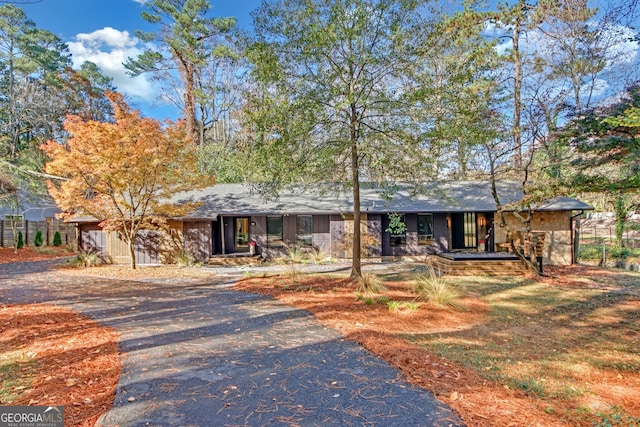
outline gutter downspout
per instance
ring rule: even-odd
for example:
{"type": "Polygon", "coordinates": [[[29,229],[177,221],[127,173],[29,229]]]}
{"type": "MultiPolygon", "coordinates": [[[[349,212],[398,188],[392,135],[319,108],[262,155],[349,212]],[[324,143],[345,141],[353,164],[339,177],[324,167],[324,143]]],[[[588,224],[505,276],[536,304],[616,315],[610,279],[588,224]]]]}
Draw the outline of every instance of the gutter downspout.
{"type": "Polygon", "coordinates": [[[580,216],[584,214],[584,210],[580,210],[577,214],[571,216],[570,221],[571,238],[572,248],[571,255],[572,253],[572,258],[571,263],[572,265],[576,264],[577,258],[577,251],[579,243],[580,242],[576,242],[576,233],[574,225],[574,221],[580,216]]]}

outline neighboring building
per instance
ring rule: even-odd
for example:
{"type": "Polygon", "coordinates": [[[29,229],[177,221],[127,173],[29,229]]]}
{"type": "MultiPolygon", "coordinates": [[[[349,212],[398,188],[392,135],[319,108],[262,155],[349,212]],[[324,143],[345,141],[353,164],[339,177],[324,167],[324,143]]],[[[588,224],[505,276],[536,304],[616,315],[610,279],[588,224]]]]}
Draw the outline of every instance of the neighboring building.
{"type": "Polygon", "coordinates": [[[69,243],[75,240],[73,226],[64,223],[56,218],[56,214],[62,213],[49,195],[36,197],[20,189],[18,200],[18,207],[14,206],[12,199],[0,204],[0,247],[10,247],[14,245],[15,237],[12,231],[21,232],[26,244],[30,245],[38,230],[42,231],[46,244],[50,244],[56,231],[60,232],[64,243],[69,243]]]}
{"type": "MultiPolygon", "coordinates": [[[[253,253],[269,258],[284,253],[291,247],[324,250],[335,258],[350,258],[350,243],[353,232],[353,209],[351,194],[330,191],[288,190],[282,192],[277,200],[266,201],[241,184],[219,184],[202,190],[183,193],[173,199],[175,203],[200,202],[200,206],[186,218],[175,218],[170,221],[170,236],[163,236],[156,232],[145,232],[138,245],[138,263],[168,262],[171,254],[169,240],[174,241],[200,261],[205,262],[215,255],[253,253]]],[[[391,201],[385,200],[376,189],[363,185],[361,194],[363,258],[383,259],[405,257],[420,258],[442,252],[457,251],[500,250],[507,240],[506,227],[500,222],[489,182],[468,181],[440,183],[424,187],[414,196],[411,187],[404,187],[395,193],[391,201]],[[393,212],[399,214],[406,225],[406,232],[394,235],[386,231],[389,227],[389,214],[393,212]]],[[[575,223],[580,213],[593,207],[571,198],[557,198],[540,205],[534,214],[532,231],[544,235],[543,263],[548,264],[570,264],[574,262],[575,223]]],[[[126,247],[117,237],[117,233],[104,233],[93,220],[78,221],[80,246],[99,250],[114,263],[128,263],[126,247]]],[[[502,205],[518,201],[521,196],[516,183],[500,182],[498,188],[502,205]]],[[[521,226],[513,213],[506,212],[505,219],[516,234],[521,226]]]]}

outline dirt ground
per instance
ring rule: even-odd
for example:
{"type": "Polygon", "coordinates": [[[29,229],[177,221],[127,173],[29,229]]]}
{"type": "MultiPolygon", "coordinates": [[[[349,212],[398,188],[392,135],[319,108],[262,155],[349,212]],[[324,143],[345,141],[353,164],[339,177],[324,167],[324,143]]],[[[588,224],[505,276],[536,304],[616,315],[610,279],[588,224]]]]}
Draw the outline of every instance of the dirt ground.
{"type": "MultiPolygon", "coordinates": [[[[582,425],[567,418],[559,401],[557,407],[550,408],[547,403],[526,393],[483,378],[477,372],[436,356],[428,350],[402,338],[403,334],[409,335],[461,331],[480,325],[490,309],[487,303],[478,298],[469,297],[461,301],[467,310],[458,311],[432,307],[417,310],[403,309],[392,313],[385,304],[369,304],[355,298],[354,287],[347,279],[318,276],[293,278],[284,276],[241,280],[236,289],[270,295],[284,302],[310,311],[322,322],[341,331],[345,336],[359,343],[400,369],[411,382],[432,391],[438,398],[456,410],[468,426],[531,426],[582,425]]],[[[109,407],[118,378],[117,337],[113,331],[67,311],[42,305],[5,307],[0,312],[0,332],[3,337],[10,332],[15,345],[27,354],[50,351],[57,367],[64,367],[64,379],[73,378],[73,384],[55,382],[52,370],[43,365],[30,372],[31,387],[21,396],[20,404],[65,404],[74,425],[92,425],[96,418],[109,407]],[[55,346],[42,344],[55,339],[66,345],[65,341],[79,341],[91,343],[92,352],[68,351],[55,353],[55,346]],[[26,311],[36,313],[33,323],[25,321],[16,327],[13,321],[26,311]]],[[[579,267],[583,270],[557,269],[550,272],[555,286],[581,286],[581,282],[567,277],[607,274],[599,269],[579,267]]],[[[385,296],[395,301],[414,302],[415,296],[398,283],[389,283],[385,296]]],[[[54,256],[23,250],[19,255],[19,260],[54,256]]],[[[614,388],[628,380],[621,377],[601,386],[614,388]]],[[[154,274],[171,276],[173,269],[154,269],[154,274]]],[[[13,256],[8,251],[0,250],[0,264],[13,256]]],[[[107,267],[122,276],[127,274],[127,268],[107,267]]],[[[638,396],[631,396],[632,411],[638,410],[638,396]]]]}

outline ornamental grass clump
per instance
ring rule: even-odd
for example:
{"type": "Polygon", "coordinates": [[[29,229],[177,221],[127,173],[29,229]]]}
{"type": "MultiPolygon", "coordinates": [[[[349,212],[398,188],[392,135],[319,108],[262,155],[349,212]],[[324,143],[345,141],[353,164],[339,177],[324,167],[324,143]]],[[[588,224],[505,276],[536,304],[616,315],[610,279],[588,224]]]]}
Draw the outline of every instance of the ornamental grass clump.
{"type": "Polygon", "coordinates": [[[433,267],[429,266],[427,272],[416,275],[414,281],[414,291],[417,295],[417,299],[427,302],[434,305],[459,309],[463,307],[458,301],[460,295],[453,285],[433,267]]]}
{"type": "Polygon", "coordinates": [[[102,264],[102,258],[100,253],[92,250],[84,250],[77,254],[76,258],[75,263],[78,267],[84,268],[88,268],[97,266],[102,264]]]}
{"type": "Polygon", "coordinates": [[[379,294],[387,289],[384,285],[381,279],[377,276],[373,274],[365,274],[357,279],[357,285],[356,289],[359,293],[372,294],[379,294]]]}

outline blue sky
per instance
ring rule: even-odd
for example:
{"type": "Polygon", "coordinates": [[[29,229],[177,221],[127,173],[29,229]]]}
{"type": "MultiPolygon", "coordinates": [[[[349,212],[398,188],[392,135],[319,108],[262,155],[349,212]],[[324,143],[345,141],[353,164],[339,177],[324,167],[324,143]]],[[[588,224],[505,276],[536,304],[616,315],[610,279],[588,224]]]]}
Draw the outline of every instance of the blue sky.
{"type": "MultiPolygon", "coordinates": [[[[177,111],[170,107],[156,105],[157,92],[147,76],[141,76],[134,79],[125,74],[122,62],[140,53],[143,46],[134,36],[135,30],[155,30],[140,15],[145,0],[42,0],[37,3],[16,5],[22,8],[30,19],[34,21],[37,27],[51,31],[61,37],[69,46],[75,67],[87,60],[94,62],[108,75],[113,78],[117,88],[126,95],[134,107],[142,110],[143,114],[161,119],[167,118],[175,119],[177,111]]],[[[246,29],[251,25],[250,12],[259,6],[261,0],[212,0],[211,16],[235,16],[238,20],[238,27],[246,29]]]]}

